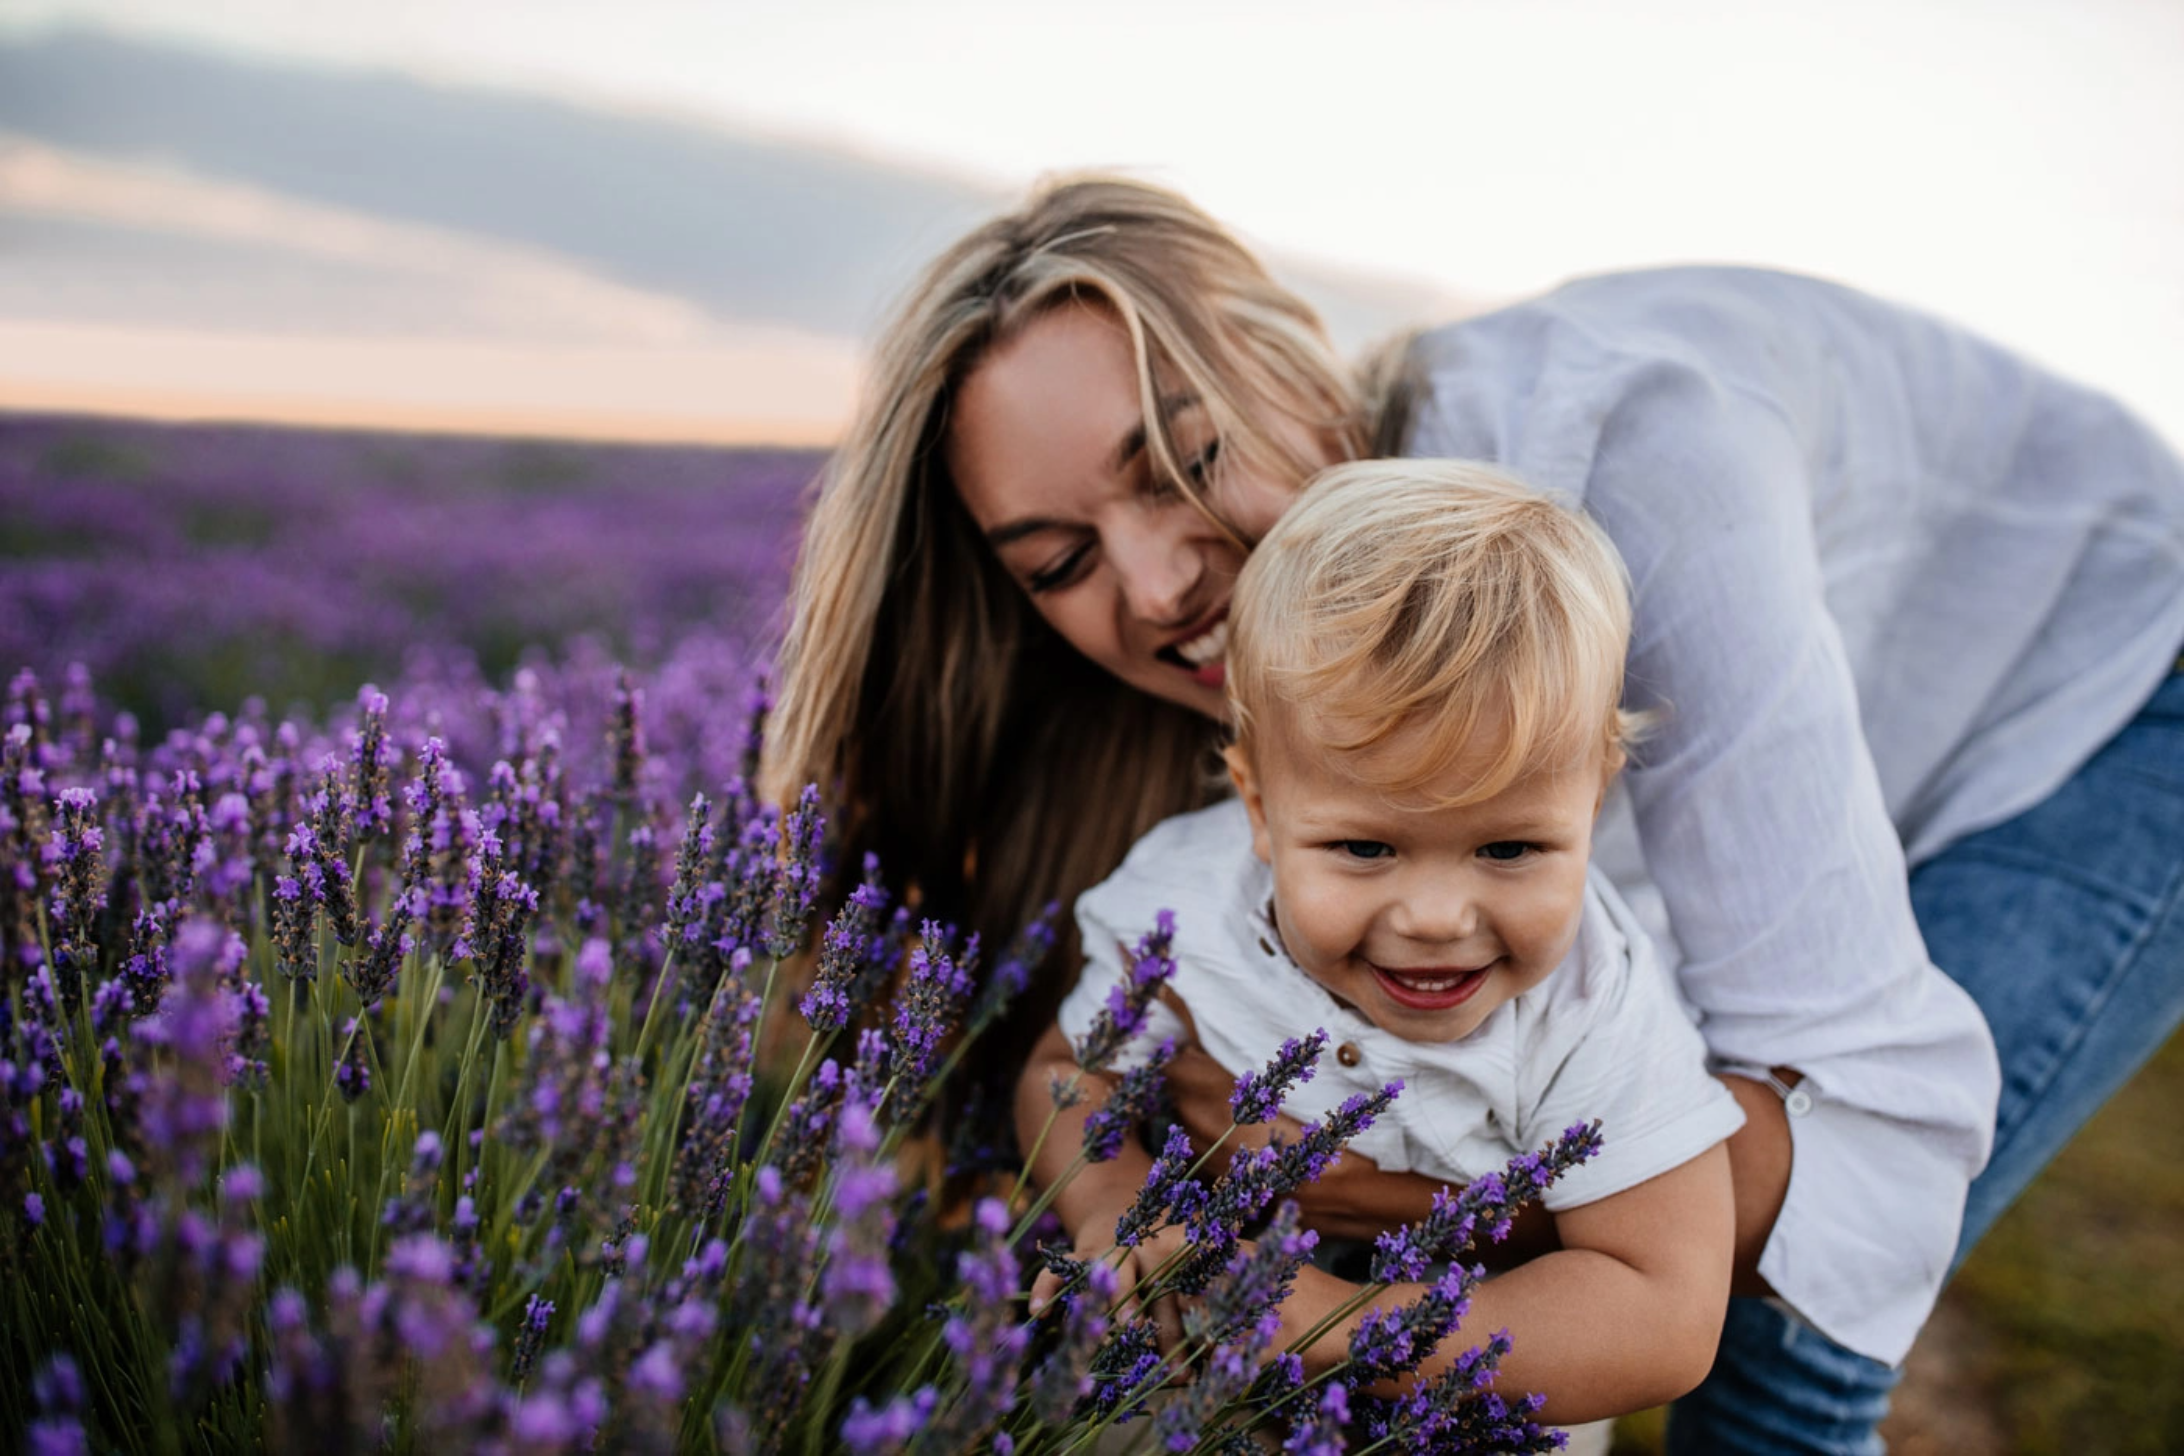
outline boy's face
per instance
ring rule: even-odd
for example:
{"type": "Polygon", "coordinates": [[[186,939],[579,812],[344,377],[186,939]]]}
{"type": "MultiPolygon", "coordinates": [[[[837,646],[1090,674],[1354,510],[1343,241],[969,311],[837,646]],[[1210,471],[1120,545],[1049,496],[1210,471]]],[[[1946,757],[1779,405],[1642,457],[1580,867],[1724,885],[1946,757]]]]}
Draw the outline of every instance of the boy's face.
{"type": "MultiPolygon", "coordinates": [[[[1402,807],[1334,770],[1293,734],[1274,733],[1256,749],[1256,763],[1231,749],[1229,765],[1252,821],[1255,853],[1273,868],[1275,921],[1291,958],[1320,984],[1387,1032],[1417,1042],[1450,1042],[1473,1032],[1495,1008],[1542,981],[1561,961],[1577,934],[1593,825],[1611,771],[1604,746],[1565,763],[1539,765],[1493,798],[1450,810],[1402,807]]],[[[1469,771],[1486,753],[1473,750],[1428,791],[1450,794],[1478,777],[1469,771]]]]}

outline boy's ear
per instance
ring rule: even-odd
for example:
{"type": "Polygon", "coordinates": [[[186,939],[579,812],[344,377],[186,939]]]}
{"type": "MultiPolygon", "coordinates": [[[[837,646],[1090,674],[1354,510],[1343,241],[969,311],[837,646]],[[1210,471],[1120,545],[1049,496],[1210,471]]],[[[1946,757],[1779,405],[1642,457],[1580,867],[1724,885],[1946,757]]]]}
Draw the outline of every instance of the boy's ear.
{"type": "Polygon", "coordinates": [[[1628,754],[1620,743],[1611,743],[1605,756],[1599,789],[1595,797],[1594,816],[1596,820],[1603,806],[1606,794],[1628,762],[1628,754]]]}
{"type": "Polygon", "coordinates": [[[1252,830],[1252,845],[1255,855],[1264,862],[1271,863],[1270,842],[1267,830],[1262,796],[1258,781],[1248,757],[1238,745],[1232,744],[1223,749],[1222,755],[1232,781],[1247,811],[1252,830]]]}

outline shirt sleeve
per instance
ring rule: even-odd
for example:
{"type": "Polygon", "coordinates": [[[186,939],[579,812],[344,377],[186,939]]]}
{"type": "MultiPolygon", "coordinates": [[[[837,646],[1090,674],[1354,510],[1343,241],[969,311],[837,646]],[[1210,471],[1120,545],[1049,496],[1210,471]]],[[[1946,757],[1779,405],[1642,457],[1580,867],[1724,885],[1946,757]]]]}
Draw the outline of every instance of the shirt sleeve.
{"type": "Polygon", "coordinates": [[[1791,1124],[1796,1151],[1789,1200],[1760,1265],[1782,1296],[1835,1340],[1887,1363],[1899,1362],[1929,1310],[1954,1254],[1966,1187],[1988,1156],[2000,1078],[1992,1040],[1973,1001],[1929,961],[1910,904],[1905,863],[1862,732],[1853,677],[1827,603],[1802,445],[1783,413],[1683,367],[1662,366],[1638,377],[1603,420],[1585,501],[1623,550],[1634,581],[1634,626],[1626,702],[1660,714],[1658,729],[1638,746],[1627,780],[1642,845],[1684,958],[1679,975],[1715,1061],[1733,1067],[1791,1066],[1804,1074],[1816,1106],[1791,1124]]]}

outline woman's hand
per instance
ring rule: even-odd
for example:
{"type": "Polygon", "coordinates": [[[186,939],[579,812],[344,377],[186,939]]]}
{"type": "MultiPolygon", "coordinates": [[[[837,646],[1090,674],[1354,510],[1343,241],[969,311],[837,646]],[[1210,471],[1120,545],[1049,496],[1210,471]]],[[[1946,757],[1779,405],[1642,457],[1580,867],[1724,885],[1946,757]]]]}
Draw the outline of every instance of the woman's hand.
{"type": "MultiPolygon", "coordinates": [[[[1727,1140],[1736,1213],[1732,1293],[1741,1296],[1767,1296],[1775,1292],[1758,1271],[1758,1264],[1787,1194],[1793,1158],[1792,1140],[1782,1098],[1765,1083],[1729,1073],[1719,1078],[1745,1111],[1746,1124],[1727,1140]]],[[[1802,1078],[1797,1072],[1779,1067],[1775,1073],[1792,1086],[1802,1078]]]]}
{"type": "MultiPolygon", "coordinates": [[[[1110,1261],[1116,1273],[1116,1292],[1112,1307],[1118,1319],[1133,1318],[1139,1311],[1134,1307],[1137,1288],[1150,1279],[1173,1257],[1189,1248],[1184,1228],[1169,1224],[1146,1235],[1139,1244],[1116,1255],[1113,1218],[1098,1219],[1072,1233],[1073,1256],[1089,1262],[1110,1261]]],[[[1153,1318],[1162,1353],[1173,1353],[1183,1339],[1179,1309],[1175,1297],[1159,1297],[1144,1311],[1153,1318]]],[[[1050,1269],[1042,1269],[1032,1285],[1029,1309],[1035,1317],[1062,1291],[1062,1278],[1050,1269]]]]}

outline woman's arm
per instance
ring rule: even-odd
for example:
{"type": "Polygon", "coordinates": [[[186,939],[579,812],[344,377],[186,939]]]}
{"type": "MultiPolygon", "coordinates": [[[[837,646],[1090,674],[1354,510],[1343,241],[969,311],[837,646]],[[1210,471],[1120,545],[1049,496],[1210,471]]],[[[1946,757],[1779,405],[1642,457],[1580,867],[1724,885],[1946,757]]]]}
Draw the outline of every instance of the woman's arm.
{"type": "MultiPolygon", "coordinates": [[[[1496,1387],[1504,1392],[1537,1391],[1546,1395],[1545,1420],[1564,1425],[1628,1413],[1671,1401],[1699,1384],[1712,1364],[1725,1315],[1734,1224],[1727,1152],[1720,1143],[1694,1159],[1631,1188],[1555,1216],[1563,1247],[1477,1286],[1462,1328],[1421,1365],[1414,1379],[1427,1379],[1443,1370],[1483,1333],[1507,1328],[1513,1341],[1496,1387]]],[[[1307,1267],[1283,1309],[1285,1336],[1300,1335],[1356,1294],[1355,1286],[1307,1267]]],[[[1343,1358],[1362,1315],[1359,1311],[1302,1352],[1308,1371],[1321,1371],[1343,1358]]],[[[1417,1297],[1420,1286],[1399,1284],[1377,1303],[1389,1308],[1417,1297]]]]}
{"type": "MultiPolygon", "coordinates": [[[[1029,1166],[1034,1182],[1043,1189],[1066,1177],[1052,1203],[1079,1258],[1103,1257],[1115,1248],[1115,1227],[1143,1187],[1153,1162],[1133,1137],[1125,1137],[1115,1158],[1070,1170],[1082,1149],[1086,1121],[1105,1104],[1115,1085],[1108,1076],[1080,1072],[1066,1034],[1052,1025],[1035,1046],[1018,1081],[1014,1105],[1020,1145],[1038,1149],[1029,1166]],[[1077,1078],[1077,1102],[1057,1110],[1054,1087],[1077,1078]]],[[[1177,1231],[1158,1230],[1117,1264],[1117,1298],[1128,1296],[1142,1273],[1150,1273],[1175,1249],[1177,1231]]],[[[1031,1290],[1031,1312],[1037,1314],[1061,1290],[1061,1279],[1042,1269],[1031,1290]]],[[[1169,1342],[1181,1332],[1172,1310],[1164,1303],[1155,1313],[1169,1342]]]]}
{"type": "Polygon", "coordinates": [[[1782,1295],[1835,1340],[1883,1362],[1900,1360],[1928,1309],[1953,1255],[1965,1189],[1987,1155],[1999,1078],[1991,1039],[1971,1000],[1930,962],[1911,910],[1904,857],[1860,719],[1857,683],[1829,603],[1807,447],[1783,412],[1690,368],[1659,365],[1632,381],[1600,427],[1585,502],[1622,549],[1635,583],[1627,700],[1663,715],[1626,776],[1650,875],[1662,893],[1682,956],[1678,977],[1717,1063],[1735,1070],[1786,1069],[1804,1076],[1811,1110],[1792,1120],[1748,1083],[1731,1082],[1750,1119],[1732,1143],[1747,1289],[1763,1264],[1782,1295]]]}

